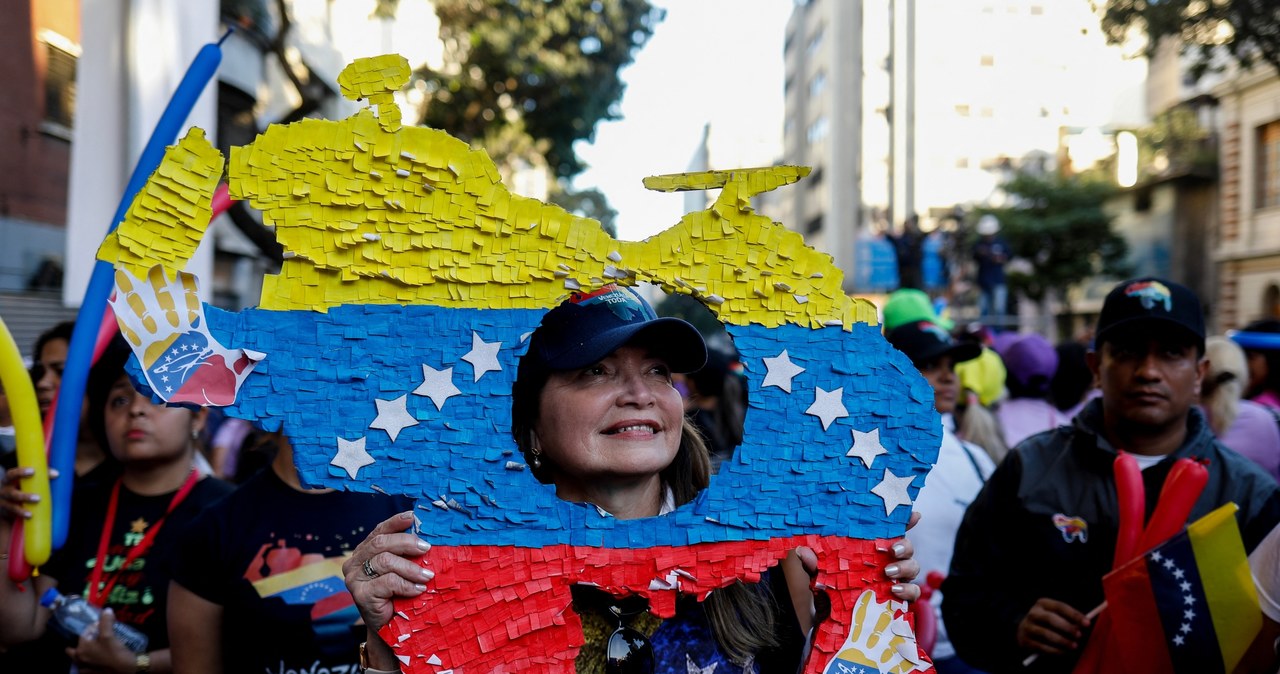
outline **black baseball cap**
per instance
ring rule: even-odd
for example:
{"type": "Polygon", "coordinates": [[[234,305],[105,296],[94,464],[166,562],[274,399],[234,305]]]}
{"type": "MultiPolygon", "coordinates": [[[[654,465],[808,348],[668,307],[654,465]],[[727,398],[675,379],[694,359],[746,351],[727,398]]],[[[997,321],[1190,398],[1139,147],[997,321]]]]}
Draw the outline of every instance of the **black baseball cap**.
{"type": "Polygon", "coordinates": [[[699,332],[690,324],[678,318],[657,316],[652,307],[633,289],[610,284],[589,292],[574,292],[567,300],[544,315],[539,328],[532,335],[526,360],[533,359],[529,364],[551,370],[570,370],[588,366],[599,361],[622,346],[640,340],[666,361],[673,372],[686,373],[700,369],[707,362],[707,348],[699,332]]]}
{"type": "Polygon", "coordinates": [[[1147,277],[1123,282],[1115,286],[1106,296],[1097,324],[1095,334],[1095,348],[1122,329],[1140,327],[1144,323],[1161,323],[1174,325],[1190,333],[1203,351],[1206,333],[1202,308],[1198,296],[1186,286],[1167,280],[1153,277],[1147,277]]]}
{"type": "Polygon", "coordinates": [[[917,321],[904,324],[890,331],[887,338],[891,345],[908,356],[917,367],[926,362],[944,356],[950,356],[954,364],[978,358],[981,353],[981,345],[971,342],[956,342],[945,329],[935,323],[928,321],[917,321]]]}

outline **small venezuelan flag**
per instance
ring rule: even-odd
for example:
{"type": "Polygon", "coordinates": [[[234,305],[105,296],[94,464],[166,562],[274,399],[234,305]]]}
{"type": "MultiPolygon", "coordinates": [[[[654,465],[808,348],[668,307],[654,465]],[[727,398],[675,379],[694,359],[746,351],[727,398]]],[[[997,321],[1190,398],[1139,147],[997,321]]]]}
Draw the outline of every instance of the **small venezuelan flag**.
{"type": "Polygon", "coordinates": [[[1107,667],[1133,674],[1164,672],[1191,673],[1230,672],[1239,661],[1261,627],[1261,610],[1235,517],[1236,505],[1228,503],[1188,526],[1186,530],[1155,549],[1111,572],[1103,580],[1108,609],[1112,613],[1111,646],[1106,652],[1122,661],[1107,667]]]}

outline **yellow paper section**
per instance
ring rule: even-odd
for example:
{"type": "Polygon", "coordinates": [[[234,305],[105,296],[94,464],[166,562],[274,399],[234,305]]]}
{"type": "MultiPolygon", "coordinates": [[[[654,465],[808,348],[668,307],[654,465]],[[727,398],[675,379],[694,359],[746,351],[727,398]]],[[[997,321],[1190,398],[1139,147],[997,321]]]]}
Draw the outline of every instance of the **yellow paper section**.
{"type": "Polygon", "coordinates": [[[248,146],[232,148],[228,170],[231,198],[248,200],[274,229],[287,254],[279,275],[265,279],[260,307],[273,310],[322,310],[344,304],[425,304],[463,308],[551,308],[574,290],[644,281],[699,298],[726,323],[816,327],[876,321],[875,307],[842,293],[843,274],[829,256],[809,248],[799,234],[753,211],[751,197],[804,178],[809,169],[789,166],[673,175],[646,179],[646,187],[666,191],[721,188],[720,197],[706,210],[689,214],[669,229],[642,242],[619,242],[606,234],[596,221],[572,215],[560,207],[510,193],[488,155],[439,130],[402,126],[392,95],[409,77],[407,61],[395,55],[357,60],[338,77],[344,96],[370,100],[371,106],[342,121],[308,120],[269,128],[248,146]]]}
{"type": "Polygon", "coordinates": [[[194,126],[178,143],[167,148],[163,160],[138,193],[118,228],[106,237],[98,252],[98,259],[126,268],[136,277],[143,278],[154,265],[159,264],[171,272],[183,269],[205,233],[212,215],[211,201],[223,171],[223,156],[205,138],[203,130],[194,126]]]}

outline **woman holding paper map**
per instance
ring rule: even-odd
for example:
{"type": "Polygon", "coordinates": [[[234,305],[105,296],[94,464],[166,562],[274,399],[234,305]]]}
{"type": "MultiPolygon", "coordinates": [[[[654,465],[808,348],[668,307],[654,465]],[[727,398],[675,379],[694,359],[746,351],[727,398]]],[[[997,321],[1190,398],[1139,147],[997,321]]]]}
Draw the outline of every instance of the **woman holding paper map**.
{"type": "MultiPolygon", "coordinates": [[[[709,483],[709,460],[704,443],[683,414],[681,396],[671,383],[671,373],[695,371],[706,361],[705,345],[695,329],[680,319],[656,317],[652,308],[631,289],[607,286],[595,292],[579,294],[547,313],[531,338],[528,354],[521,360],[513,397],[513,434],[535,478],[554,487],[561,500],[591,504],[621,520],[661,516],[692,500],[709,483]]],[[[806,572],[813,573],[816,565],[811,553],[804,549],[754,586],[740,583],[712,593],[703,601],[679,602],[676,618],[659,623],[637,596],[622,601],[583,585],[574,588],[574,608],[583,617],[585,643],[576,661],[578,671],[631,672],[667,671],[677,662],[680,671],[796,671],[803,657],[806,630],[811,626],[815,610],[806,572]]],[[[420,595],[435,574],[410,560],[429,549],[429,544],[404,531],[411,521],[409,512],[383,522],[355,551],[344,567],[347,584],[368,627],[367,662],[372,671],[397,669],[400,663],[376,632],[392,618],[392,599],[420,595]]],[[[884,568],[898,599],[915,599],[919,588],[909,582],[919,571],[905,538],[893,546],[898,561],[884,568]]]]}

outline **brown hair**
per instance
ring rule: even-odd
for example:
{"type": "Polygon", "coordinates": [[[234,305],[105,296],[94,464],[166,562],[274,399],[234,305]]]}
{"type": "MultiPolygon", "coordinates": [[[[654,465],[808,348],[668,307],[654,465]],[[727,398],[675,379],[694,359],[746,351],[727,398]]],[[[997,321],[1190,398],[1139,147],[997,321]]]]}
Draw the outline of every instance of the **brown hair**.
{"type": "MultiPolygon", "coordinates": [[[[761,650],[778,645],[772,604],[776,601],[765,583],[749,585],[739,582],[712,593],[703,601],[712,632],[725,655],[738,664],[745,663],[761,650]]],[[[512,397],[512,434],[534,477],[544,484],[552,484],[555,464],[545,455],[541,455],[541,467],[533,466],[534,427],[541,412],[540,403],[541,391],[552,373],[534,359],[527,356],[521,359],[512,397]]],[[[663,484],[671,490],[677,507],[693,500],[701,490],[709,485],[711,471],[709,452],[704,440],[694,424],[685,416],[682,423],[680,443],[675,458],[660,474],[663,484]]]]}

